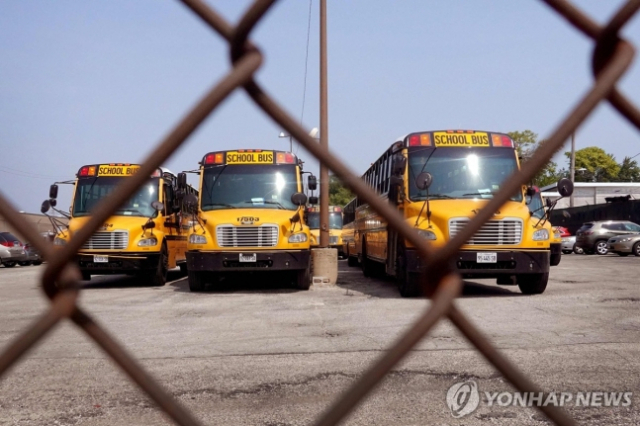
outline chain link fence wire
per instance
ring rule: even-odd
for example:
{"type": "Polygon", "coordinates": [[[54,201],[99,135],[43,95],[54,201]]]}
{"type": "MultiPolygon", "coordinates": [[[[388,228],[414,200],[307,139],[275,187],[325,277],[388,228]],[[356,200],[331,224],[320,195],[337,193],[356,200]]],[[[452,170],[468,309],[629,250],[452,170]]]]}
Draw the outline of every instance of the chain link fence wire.
{"type": "MultiPolygon", "coordinates": [[[[331,170],[363,200],[386,219],[389,226],[416,246],[427,265],[422,281],[424,291],[431,299],[420,318],[405,331],[385,354],[378,360],[317,419],[316,425],[328,426],[340,423],[412,349],[440,321],[446,319],[452,322],[476,349],[520,392],[540,392],[539,388],[514,365],[506,359],[456,305],[455,300],[462,288],[462,279],[447,267],[447,261],[524,183],[529,181],[552,157],[601,102],[608,102],[624,117],[640,130],[640,110],[617,89],[616,84],[629,68],[635,52],[633,46],[619,36],[621,30],[640,8],[640,0],[628,0],[605,26],[600,26],[567,0],[542,0],[552,9],[594,41],[592,65],[594,84],[539,147],[532,159],[510,177],[499,193],[472,219],[468,225],[442,248],[435,249],[406,223],[398,212],[381,199],[336,156],[316,142],[296,120],[276,103],[253,78],[262,63],[262,54],[248,39],[251,32],[277,0],[256,0],[235,27],[226,22],[215,10],[200,0],[181,0],[183,4],[229,43],[231,68],[226,75],[209,89],[201,99],[157,146],[141,166],[139,173],[124,182],[96,207],[94,214],[83,228],[59,251],[44,242],[0,191],[0,215],[49,259],[40,285],[52,304],[32,325],[18,335],[0,355],[0,380],[19,359],[64,319],[72,321],[112,358],[120,367],[177,425],[201,425],[196,418],[165,391],[151,375],[86,312],[77,305],[81,275],[72,260],[79,248],[122,203],[127,200],[155,169],[160,166],[234,90],[244,89],[255,104],[331,170]]],[[[539,410],[557,425],[576,425],[562,408],[539,405],[539,410]]]]}

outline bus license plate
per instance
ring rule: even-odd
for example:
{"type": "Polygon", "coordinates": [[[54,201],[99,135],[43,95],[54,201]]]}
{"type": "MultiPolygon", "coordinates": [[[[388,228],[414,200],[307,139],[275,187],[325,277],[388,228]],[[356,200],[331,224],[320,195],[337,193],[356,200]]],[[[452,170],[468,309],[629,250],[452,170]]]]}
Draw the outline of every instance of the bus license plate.
{"type": "Polygon", "coordinates": [[[256,253],[250,254],[244,254],[240,253],[239,256],[239,262],[257,262],[257,255],[256,253]]]}
{"type": "Polygon", "coordinates": [[[477,254],[477,263],[497,263],[497,253],[481,252],[477,254]]]}
{"type": "Polygon", "coordinates": [[[108,256],[104,256],[94,255],[94,259],[93,262],[96,263],[108,263],[108,256]]]}

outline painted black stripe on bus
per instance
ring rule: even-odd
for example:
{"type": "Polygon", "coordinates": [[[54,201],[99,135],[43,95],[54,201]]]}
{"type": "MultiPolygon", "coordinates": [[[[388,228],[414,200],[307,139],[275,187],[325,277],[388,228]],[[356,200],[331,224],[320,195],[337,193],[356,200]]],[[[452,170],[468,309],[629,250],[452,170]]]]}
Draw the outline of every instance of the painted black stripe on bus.
{"type": "Polygon", "coordinates": [[[187,239],[187,237],[186,236],[170,235],[166,235],[165,238],[166,240],[179,241],[186,241],[187,239]]]}

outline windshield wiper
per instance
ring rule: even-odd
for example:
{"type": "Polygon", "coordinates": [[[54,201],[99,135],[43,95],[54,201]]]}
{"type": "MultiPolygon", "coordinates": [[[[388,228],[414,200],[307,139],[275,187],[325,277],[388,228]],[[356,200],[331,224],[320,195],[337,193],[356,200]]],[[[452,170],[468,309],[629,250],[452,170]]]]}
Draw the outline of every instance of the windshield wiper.
{"type": "Polygon", "coordinates": [[[264,204],[272,204],[277,205],[279,209],[283,209],[287,210],[287,208],[283,206],[280,202],[274,201],[264,201],[264,204]]]}
{"type": "Polygon", "coordinates": [[[230,204],[224,203],[210,203],[205,205],[202,207],[218,206],[222,206],[230,208],[234,208],[235,209],[239,207],[230,204]]]}
{"type": "MultiPolygon", "coordinates": [[[[444,194],[429,194],[428,197],[430,199],[437,198],[454,199],[454,197],[444,194]]],[[[418,198],[421,199],[422,199],[422,197],[418,198]]]]}
{"type": "Polygon", "coordinates": [[[488,192],[480,193],[482,192],[478,192],[474,193],[466,193],[461,196],[467,196],[478,195],[482,196],[485,195],[489,195],[493,196],[495,194],[492,192],[488,192]]]}
{"type": "Polygon", "coordinates": [[[270,204],[277,205],[279,209],[282,209],[289,210],[280,203],[280,202],[268,200],[263,200],[259,202],[255,202],[252,200],[245,200],[247,201],[243,201],[243,203],[249,203],[253,204],[254,207],[259,206],[265,204],[270,204]]]}

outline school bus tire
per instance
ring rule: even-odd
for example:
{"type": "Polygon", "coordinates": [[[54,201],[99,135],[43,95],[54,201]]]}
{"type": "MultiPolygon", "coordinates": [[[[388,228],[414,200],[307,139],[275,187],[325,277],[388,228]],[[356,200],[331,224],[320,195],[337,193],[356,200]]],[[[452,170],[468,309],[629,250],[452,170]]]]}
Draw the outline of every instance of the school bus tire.
{"type": "Polygon", "coordinates": [[[188,277],[189,289],[192,292],[202,292],[205,288],[206,280],[205,282],[206,276],[206,271],[197,271],[187,270],[188,277]]]}
{"type": "Polygon", "coordinates": [[[420,286],[420,273],[411,273],[407,271],[406,264],[406,256],[405,247],[402,245],[398,245],[396,252],[397,253],[396,262],[396,283],[401,296],[405,298],[412,297],[416,297],[421,295],[420,286]]]}
{"type": "Polygon", "coordinates": [[[311,284],[310,271],[310,266],[307,266],[307,268],[296,271],[296,288],[300,290],[309,290],[311,284]]]}
{"type": "Polygon", "coordinates": [[[375,274],[373,262],[368,258],[367,251],[367,242],[364,238],[362,242],[362,247],[361,260],[360,262],[363,274],[366,277],[374,277],[375,274]]]}
{"type": "Polygon", "coordinates": [[[166,243],[163,242],[158,263],[157,267],[152,275],[148,279],[150,285],[159,287],[165,285],[167,277],[168,267],[168,252],[167,248],[166,243]]]}
{"type": "Polygon", "coordinates": [[[516,279],[518,286],[523,294],[531,295],[538,294],[542,294],[545,290],[547,286],[549,275],[549,271],[544,273],[534,274],[525,274],[517,276],[516,279]]]}

